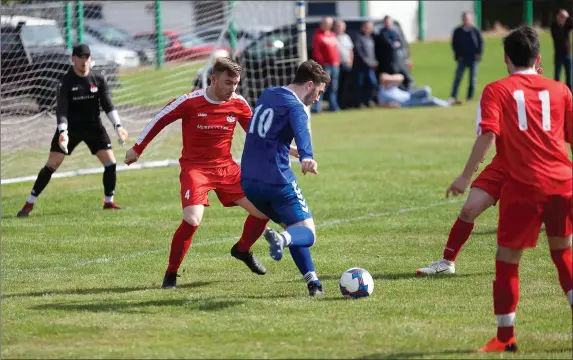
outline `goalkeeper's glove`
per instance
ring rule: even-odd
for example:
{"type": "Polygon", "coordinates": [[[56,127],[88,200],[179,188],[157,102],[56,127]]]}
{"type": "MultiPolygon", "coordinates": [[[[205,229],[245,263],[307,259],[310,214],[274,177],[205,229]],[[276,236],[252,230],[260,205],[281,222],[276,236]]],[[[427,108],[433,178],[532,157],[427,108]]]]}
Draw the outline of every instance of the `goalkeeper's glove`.
{"type": "Polygon", "coordinates": [[[68,154],[68,145],[69,141],[68,132],[67,130],[63,130],[62,132],[61,130],[59,137],[58,144],[62,151],[66,154],[68,154]]]}
{"type": "Polygon", "coordinates": [[[128,131],[123,128],[121,124],[117,124],[116,126],[115,124],[115,130],[118,136],[118,142],[123,146],[128,139],[128,131]]]}

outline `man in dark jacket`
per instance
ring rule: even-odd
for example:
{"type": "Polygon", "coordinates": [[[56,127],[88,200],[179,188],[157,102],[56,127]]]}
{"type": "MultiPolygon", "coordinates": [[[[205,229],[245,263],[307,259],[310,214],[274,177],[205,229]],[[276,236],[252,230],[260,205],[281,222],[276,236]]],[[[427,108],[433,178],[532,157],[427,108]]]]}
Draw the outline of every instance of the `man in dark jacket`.
{"type": "Polygon", "coordinates": [[[354,68],[356,72],[356,106],[360,107],[361,105],[369,107],[373,96],[373,92],[376,88],[377,84],[376,71],[378,64],[375,54],[375,44],[372,34],[373,30],[373,26],[372,22],[367,21],[362,24],[361,30],[357,36],[354,45],[354,68]]]}
{"type": "Polygon", "coordinates": [[[573,29],[573,18],[569,16],[568,12],[562,8],[556,15],[556,21],[551,24],[551,33],[554,45],[554,51],[555,73],[554,78],[556,81],[560,81],[561,68],[565,67],[566,84],[572,90],[572,65],[571,42],[570,34],[573,29]]]}
{"type": "Polygon", "coordinates": [[[457,96],[458,88],[466,68],[469,68],[470,78],[467,96],[467,100],[472,100],[477,80],[477,70],[478,64],[481,59],[483,51],[483,39],[480,30],[473,25],[472,14],[466,11],[462,15],[463,24],[454,30],[452,40],[452,47],[455,59],[457,63],[457,67],[450,100],[454,103],[459,103],[457,96]]]}

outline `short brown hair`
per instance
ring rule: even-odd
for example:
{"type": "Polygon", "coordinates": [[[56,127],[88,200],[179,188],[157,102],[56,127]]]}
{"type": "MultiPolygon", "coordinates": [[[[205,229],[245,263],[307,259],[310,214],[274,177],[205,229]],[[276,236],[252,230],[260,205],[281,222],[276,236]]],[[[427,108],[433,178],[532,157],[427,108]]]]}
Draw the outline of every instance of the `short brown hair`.
{"type": "Polygon", "coordinates": [[[242,67],[235,61],[228,57],[218,57],[213,65],[213,69],[212,73],[217,76],[221,75],[222,73],[227,72],[231,75],[236,76],[240,76],[242,71],[242,67]]]}
{"type": "Polygon", "coordinates": [[[514,66],[519,67],[530,67],[534,65],[540,53],[540,44],[538,35],[535,29],[529,26],[522,26],[511,31],[503,40],[504,50],[514,66]]]}
{"type": "Polygon", "coordinates": [[[331,79],[329,75],[320,64],[313,60],[308,60],[299,65],[293,83],[296,84],[303,84],[309,81],[316,83],[323,83],[326,85],[330,84],[331,79]]]}

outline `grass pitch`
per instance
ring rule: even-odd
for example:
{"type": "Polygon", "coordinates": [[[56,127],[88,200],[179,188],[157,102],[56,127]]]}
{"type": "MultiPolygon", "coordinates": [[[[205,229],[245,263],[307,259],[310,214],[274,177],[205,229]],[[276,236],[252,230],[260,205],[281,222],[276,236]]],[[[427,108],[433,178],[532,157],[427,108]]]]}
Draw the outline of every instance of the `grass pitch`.
{"type": "MultiPolygon", "coordinates": [[[[30,191],[31,183],[2,185],[2,358],[480,358],[572,358],[571,313],[549,256],[545,235],[541,235],[538,248],[525,253],[521,267],[521,298],[517,313],[516,333],[521,352],[516,355],[478,354],[474,352],[496,333],[492,296],[497,208],[491,209],[476,221],[475,231],[458,258],[456,275],[431,278],[414,277],[414,270],[439,259],[449,230],[464,199],[444,200],[444,189],[461,170],[473,141],[476,102],[449,109],[365,110],[313,116],[312,128],[320,176],[299,176],[300,185],[314,215],[319,239],[312,250],[318,275],[324,283],[327,297],[309,300],[304,282],[288,254],[279,263],[270,259],[264,238],[253,249],[270,271],[264,276],[256,276],[228,253],[240,234],[246,213],[240,208],[223,208],[214,196],[183,265],[177,291],[160,290],[172,234],[180,222],[178,168],[169,168],[118,173],[117,201],[126,208],[118,212],[101,211],[101,175],[56,179],[46,189],[29,219],[13,218],[30,191]],[[369,270],[376,281],[372,297],[355,301],[342,298],[337,286],[341,272],[355,265],[369,270]]],[[[412,44],[417,84],[430,84],[438,96],[447,98],[454,70],[447,43],[412,44]]],[[[499,39],[488,39],[484,60],[480,68],[479,87],[506,74],[499,39]]],[[[543,45],[548,65],[552,46],[545,35],[543,45]]]]}

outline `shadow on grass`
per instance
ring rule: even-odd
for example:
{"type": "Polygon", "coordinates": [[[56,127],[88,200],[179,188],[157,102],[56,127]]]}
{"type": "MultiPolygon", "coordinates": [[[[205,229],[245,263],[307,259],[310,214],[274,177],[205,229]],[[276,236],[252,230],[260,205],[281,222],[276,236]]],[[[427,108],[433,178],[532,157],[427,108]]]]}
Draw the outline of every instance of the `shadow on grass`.
{"type": "Polygon", "coordinates": [[[139,313],[149,313],[144,309],[154,307],[183,307],[187,310],[204,311],[220,311],[232,307],[244,304],[244,301],[230,300],[222,300],[219,298],[206,298],[202,299],[169,299],[142,301],[137,302],[121,301],[76,302],[46,304],[30,307],[30,309],[43,311],[50,310],[54,310],[74,312],[96,312],[139,313]]]}
{"type": "MultiPolygon", "coordinates": [[[[93,288],[58,290],[49,290],[19,293],[2,294],[1,298],[4,299],[19,297],[38,297],[58,295],[89,295],[98,294],[121,293],[150,290],[161,289],[160,285],[155,285],[153,286],[120,287],[104,288],[93,288]]],[[[178,289],[203,287],[211,284],[215,282],[206,282],[201,281],[183,284],[177,286],[178,289]]]]}
{"type": "MultiPolygon", "coordinates": [[[[455,349],[441,351],[427,352],[414,352],[392,353],[378,353],[370,354],[360,357],[355,358],[358,359],[397,359],[420,358],[430,356],[434,356],[440,359],[440,355],[461,355],[456,358],[462,358],[461,354],[475,354],[478,359],[482,354],[478,353],[477,350],[453,350],[455,349]]],[[[571,352],[572,348],[555,348],[545,350],[530,352],[518,352],[517,354],[525,355],[527,358],[530,354],[532,356],[528,358],[535,358],[534,355],[538,355],[571,352]]],[[[507,355],[512,355],[509,353],[504,353],[507,355]]]]}
{"type": "Polygon", "coordinates": [[[378,353],[370,354],[360,357],[355,358],[358,359],[393,359],[416,358],[422,358],[428,356],[437,355],[439,359],[439,355],[449,355],[474,354],[478,354],[476,350],[445,350],[438,352],[414,352],[392,353],[378,353]]]}
{"type": "Polygon", "coordinates": [[[49,211],[42,211],[42,213],[35,212],[37,213],[32,212],[32,215],[25,217],[17,217],[17,213],[20,209],[19,207],[15,212],[9,213],[4,212],[0,215],[2,219],[19,219],[22,221],[34,221],[34,217],[35,218],[39,219],[37,220],[55,218],[59,218],[64,215],[73,215],[78,216],[78,211],[74,209],[49,211]]]}
{"type": "MultiPolygon", "coordinates": [[[[374,280],[396,280],[413,279],[434,280],[438,281],[451,279],[472,277],[490,275],[494,272],[485,272],[465,274],[448,274],[433,276],[418,275],[412,271],[413,272],[401,273],[391,273],[383,274],[371,273],[374,280]]],[[[339,280],[341,275],[341,274],[328,274],[320,276],[320,280],[339,280]]]]}
{"type": "MultiPolygon", "coordinates": [[[[472,232],[472,236],[477,236],[492,235],[496,235],[497,233],[497,228],[493,228],[489,229],[480,231],[474,231],[472,232]]],[[[545,227],[543,226],[540,230],[540,234],[545,232],[545,227]]]]}

